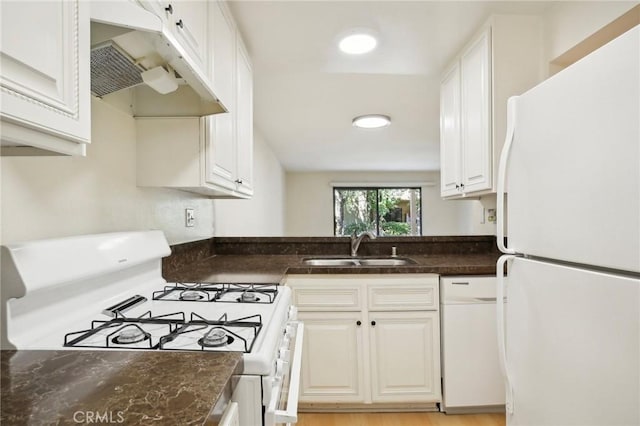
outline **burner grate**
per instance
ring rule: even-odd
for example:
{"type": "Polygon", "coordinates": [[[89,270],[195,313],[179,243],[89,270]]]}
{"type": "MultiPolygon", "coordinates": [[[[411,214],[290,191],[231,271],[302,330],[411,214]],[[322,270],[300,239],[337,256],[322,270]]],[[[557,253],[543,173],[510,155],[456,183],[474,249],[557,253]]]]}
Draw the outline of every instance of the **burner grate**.
{"type": "Polygon", "coordinates": [[[258,314],[234,319],[230,319],[225,312],[217,321],[209,319],[192,312],[188,322],[183,311],[157,316],[153,316],[150,310],[137,317],[126,317],[120,312],[116,313],[117,317],[109,320],[95,320],[91,322],[91,328],[83,330],[67,333],[64,338],[64,347],[71,347],[168,350],[226,350],[235,351],[238,345],[242,352],[249,353],[253,348],[255,342],[263,326],[262,316],[258,314]],[[221,330],[228,336],[227,341],[217,345],[204,345],[199,343],[191,347],[173,346],[169,344],[184,336],[196,334],[203,337],[196,342],[199,342],[215,330],[221,330]],[[227,346],[234,342],[239,343],[233,348],[227,346]]]}
{"type": "Polygon", "coordinates": [[[201,283],[176,283],[172,285],[165,286],[163,290],[155,291],[152,295],[152,300],[165,301],[213,302],[269,304],[274,303],[278,293],[278,284],[272,284],[241,283],[235,284],[225,283],[221,284],[201,283]],[[192,295],[196,293],[202,297],[185,297],[188,295],[192,295]]]}

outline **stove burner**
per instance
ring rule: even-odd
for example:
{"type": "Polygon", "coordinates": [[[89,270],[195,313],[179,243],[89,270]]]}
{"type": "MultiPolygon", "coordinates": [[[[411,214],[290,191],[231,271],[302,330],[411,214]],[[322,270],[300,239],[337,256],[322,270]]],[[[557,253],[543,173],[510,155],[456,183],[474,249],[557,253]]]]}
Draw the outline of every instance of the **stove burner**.
{"type": "Polygon", "coordinates": [[[141,329],[135,326],[124,328],[117,336],[113,337],[112,342],[116,344],[132,344],[140,342],[146,340],[150,338],[150,334],[145,332],[141,329]]]}
{"type": "Polygon", "coordinates": [[[230,344],[234,341],[233,337],[227,335],[226,331],[220,328],[214,328],[207,332],[204,337],[198,340],[199,344],[204,347],[219,347],[224,346],[230,344]]]}
{"type": "Polygon", "coordinates": [[[180,296],[180,300],[187,301],[195,301],[205,299],[206,295],[203,292],[195,290],[191,290],[187,291],[183,291],[180,296]]]}
{"type": "Polygon", "coordinates": [[[258,302],[261,300],[260,299],[255,291],[246,291],[241,294],[241,295],[237,300],[240,302],[251,303],[258,302]]]}

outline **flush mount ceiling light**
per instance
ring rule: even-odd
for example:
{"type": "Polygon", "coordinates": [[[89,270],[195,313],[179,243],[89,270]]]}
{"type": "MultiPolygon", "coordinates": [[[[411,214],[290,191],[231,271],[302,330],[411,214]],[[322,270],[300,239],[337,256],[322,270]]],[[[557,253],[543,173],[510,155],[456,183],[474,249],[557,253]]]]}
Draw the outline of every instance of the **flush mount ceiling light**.
{"type": "Polygon", "coordinates": [[[358,55],[370,52],[377,46],[377,40],[373,35],[362,32],[359,32],[348,35],[341,39],[338,46],[341,51],[348,54],[358,55]]]}
{"type": "Polygon", "coordinates": [[[361,128],[368,128],[366,129],[379,128],[384,127],[390,125],[391,121],[390,117],[385,115],[375,114],[368,114],[370,115],[365,115],[354,118],[352,121],[353,126],[361,128]]]}

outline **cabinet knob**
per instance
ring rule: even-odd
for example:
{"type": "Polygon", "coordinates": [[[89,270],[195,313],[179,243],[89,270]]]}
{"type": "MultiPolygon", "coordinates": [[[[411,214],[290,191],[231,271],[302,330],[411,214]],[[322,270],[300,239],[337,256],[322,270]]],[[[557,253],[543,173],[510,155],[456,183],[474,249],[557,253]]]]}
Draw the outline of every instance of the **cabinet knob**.
{"type": "Polygon", "coordinates": [[[371,326],[375,326],[376,325],[376,321],[371,321],[371,326]]]}
{"type": "Polygon", "coordinates": [[[238,179],[234,181],[236,182],[235,183],[239,184],[243,184],[243,180],[239,179],[238,179]]]}
{"type": "Polygon", "coordinates": [[[173,14],[173,8],[171,4],[169,4],[164,10],[170,14],[173,14]]]}
{"type": "Polygon", "coordinates": [[[362,324],[360,320],[359,319],[356,323],[357,326],[361,326],[361,324],[362,324]]]}
{"type": "Polygon", "coordinates": [[[460,187],[461,186],[457,184],[455,185],[456,189],[459,189],[460,187]]]}
{"type": "Polygon", "coordinates": [[[464,188],[464,184],[462,183],[461,182],[460,186],[463,190],[464,188]]]}
{"type": "Polygon", "coordinates": [[[184,25],[182,19],[181,19],[175,24],[182,29],[184,28],[184,25]]]}

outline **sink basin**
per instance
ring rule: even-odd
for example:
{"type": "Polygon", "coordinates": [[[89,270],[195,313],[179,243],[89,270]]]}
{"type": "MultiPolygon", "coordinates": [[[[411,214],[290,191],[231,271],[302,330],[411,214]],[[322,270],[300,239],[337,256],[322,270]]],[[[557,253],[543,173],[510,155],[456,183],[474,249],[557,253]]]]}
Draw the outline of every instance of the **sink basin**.
{"type": "Polygon", "coordinates": [[[405,258],[364,258],[357,261],[363,266],[400,266],[412,264],[417,263],[411,259],[405,258]]]}
{"type": "Polygon", "coordinates": [[[310,266],[358,266],[359,264],[356,259],[344,259],[322,258],[317,258],[313,259],[307,259],[303,260],[303,263],[310,266]]]}
{"type": "Polygon", "coordinates": [[[413,260],[408,258],[394,258],[386,257],[384,258],[311,258],[303,260],[303,264],[311,266],[400,266],[413,264],[417,263],[413,260]]]}

